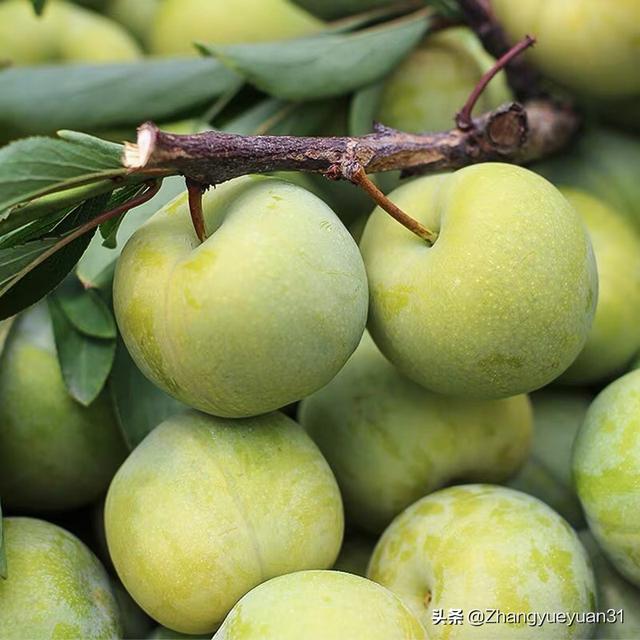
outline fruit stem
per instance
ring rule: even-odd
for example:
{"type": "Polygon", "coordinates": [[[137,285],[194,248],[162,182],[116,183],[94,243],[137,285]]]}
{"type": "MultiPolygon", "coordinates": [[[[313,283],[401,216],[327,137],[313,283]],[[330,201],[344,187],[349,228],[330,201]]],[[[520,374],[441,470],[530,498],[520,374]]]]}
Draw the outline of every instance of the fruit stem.
{"type": "Polygon", "coordinates": [[[203,185],[191,179],[187,178],[186,183],[188,194],[188,198],[189,208],[194,229],[198,238],[201,243],[205,241],[207,237],[206,232],[205,223],[202,206],[202,199],[205,189],[203,185]]]}
{"type": "Polygon", "coordinates": [[[525,38],[510,49],[502,56],[494,64],[481,78],[474,88],[462,109],[456,116],[455,122],[458,128],[462,131],[469,131],[475,126],[472,117],[472,111],[479,98],[491,80],[513,60],[528,48],[535,44],[535,38],[527,34],[525,38]]]}
{"type": "Polygon", "coordinates": [[[426,242],[429,246],[433,245],[437,238],[437,234],[424,226],[418,221],[406,213],[391,201],[373,182],[367,175],[364,169],[361,166],[351,177],[351,181],[364,189],[373,200],[403,226],[426,242]]]}

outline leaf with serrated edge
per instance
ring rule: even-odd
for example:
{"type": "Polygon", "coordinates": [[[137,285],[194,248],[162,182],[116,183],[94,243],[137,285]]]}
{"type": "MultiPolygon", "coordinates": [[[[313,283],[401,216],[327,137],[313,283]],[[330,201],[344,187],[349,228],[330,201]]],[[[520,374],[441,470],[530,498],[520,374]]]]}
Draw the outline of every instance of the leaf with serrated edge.
{"type": "Polygon", "coordinates": [[[428,11],[421,11],[414,15],[355,33],[322,35],[289,41],[270,43],[219,45],[200,45],[203,51],[215,56],[255,86],[274,97],[298,101],[305,101],[348,94],[357,89],[382,79],[417,45],[429,27],[430,20],[428,11]]]}
{"type": "Polygon", "coordinates": [[[144,376],[134,363],[121,340],[118,340],[117,352],[109,385],[118,421],[126,441],[131,450],[143,440],[145,436],[159,424],[169,417],[186,410],[186,406],[164,393],[144,376]]]}
{"type": "Polygon", "coordinates": [[[25,245],[0,250],[0,320],[13,315],[42,298],[60,283],[73,268],[83,254],[91,239],[93,231],[87,233],[74,240],[61,249],[54,252],[57,244],[61,238],[108,208],[110,194],[103,194],[84,203],[65,217],[58,227],[59,237],[30,242],[25,245]]]}
{"type": "Polygon", "coordinates": [[[95,290],[86,289],[75,275],[67,278],[56,290],[53,294],[70,322],[77,331],[91,337],[108,339],[116,337],[117,333],[115,321],[111,311],[95,290]]]}
{"type": "Polygon", "coordinates": [[[84,335],[77,331],[67,317],[55,296],[50,296],[48,300],[58,357],[64,381],[71,396],[84,406],[89,406],[98,396],[103,389],[112,367],[115,354],[116,339],[99,339],[84,335]]]}
{"type": "Polygon", "coordinates": [[[115,145],[109,153],[99,139],[95,139],[97,145],[91,146],[86,138],[82,142],[48,138],[35,137],[21,140],[0,148],[0,211],[6,212],[0,215],[0,220],[10,215],[10,207],[49,193],[93,181],[125,175],[126,171],[122,165],[120,154],[121,146],[115,145]]]}
{"type": "Polygon", "coordinates": [[[0,131],[14,138],[30,135],[54,133],[57,129],[68,128],[95,131],[136,126],[146,120],[165,122],[198,115],[208,107],[214,99],[231,89],[238,80],[238,76],[213,58],[183,58],[149,59],[124,63],[56,65],[11,68],[0,72],[0,131]]]}

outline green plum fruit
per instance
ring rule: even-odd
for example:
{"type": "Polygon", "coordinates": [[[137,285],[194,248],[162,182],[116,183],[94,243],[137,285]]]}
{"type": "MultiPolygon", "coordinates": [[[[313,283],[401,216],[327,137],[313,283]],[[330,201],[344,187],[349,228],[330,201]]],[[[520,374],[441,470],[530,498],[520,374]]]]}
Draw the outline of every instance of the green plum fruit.
{"type": "Polygon", "coordinates": [[[593,325],[584,348],[576,360],[560,378],[561,383],[584,385],[601,381],[625,370],[632,358],[640,349],[640,329],[637,324],[640,313],[640,236],[632,224],[604,202],[582,191],[560,187],[561,191],[582,217],[587,227],[592,243],[598,271],[599,289],[598,301],[593,325]]]}
{"type": "Polygon", "coordinates": [[[637,487],[640,474],[640,370],[635,370],[613,382],[598,395],[592,404],[574,443],[572,464],[575,486],[591,531],[605,554],[620,573],[635,584],[640,586],[640,492],[637,487]]]}
{"type": "Polygon", "coordinates": [[[514,44],[529,33],[537,38],[536,46],[527,53],[531,60],[545,76],[582,95],[611,97],[624,96],[640,93],[640,4],[637,0],[616,0],[612,2],[601,0],[574,0],[568,1],[546,0],[492,0],[491,6],[498,20],[514,44]]]}
{"type": "Polygon", "coordinates": [[[71,398],[65,386],[56,353],[51,324],[46,304],[41,303],[17,317],[11,328],[0,361],[0,493],[3,505],[15,509],[34,511],[68,510],[94,502],[105,490],[127,453],[107,392],[103,392],[89,407],[83,407],[71,398]]]}
{"type": "Polygon", "coordinates": [[[222,417],[244,417],[272,411],[312,393],[334,377],[360,342],[366,321],[368,294],[366,274],[357,246],[344,226],[324,202],[299,186],[271,178],[250,176],[229,181],[204,195],[203,205],[209,237],[202,244],[198,241],[190,219],[186,193],[167,205],[134,234],[125,247],[118,262],[114,284],[114,304],[118,324],[129,351],[144,374],[166,392],[190,406],[222,417]]]}
{"type": "Polygon", "coordinates": [[[0,581],[0,636],[5,640],[45,639],[68,640],[84,639],[91,640],[114,640],[121,637],[117,605],[111,590],[107,574],[96,558],[80,540],[60,527],[41,520],[26,518],[4,518],[3,525],[9,578],[0,581]]]}
{"type": "Polygon", "coordinates": [[[197,54],[194,43],[217,44],[227,44],[290,39],[321,31],[324,26],[322,22],[288,0],[212,0],[164,0],[156,13],[150,40],[150,52],[161,55],[174,55],[197,54]]]}
{"type": "Polygon", "coordinates": [[[456,480],[487,482],[505,482],[522,466],[529,452],[533,422],[528,398],[524,395],[500,400],[477,400],[444,396],[431,392],[401,375],[379,351],[366,333],[360,346],[339,374],[325,387],[303,401],[300,408],[300,422],[320,448],[335,474],[343,496],[347,520],[367,531],[379,533],[403,510],[418,499],[456,480]]]}
{"type": "MultiPolygon", "coordinates": [[[[453,28],[431,35],[400,64],[385,82],[380,101],[377,119],[386,125],[404,131],[418,133],[422,132],[447,130],[453,128],[455,114],[460,110],[483,74],[491,67],[494,61],[484,50],[477,39],[467,28],[453,28]]],[[[513,99],[507,85],[504,73],[500,73],[481,95],[476,108],[478,112],[485,112],[513,99]]]]}
{"type": "Polygon", "coordinates": [[[367,569],[376,541],[370,537],[354,532],[349,532],[345,537],[338,557],[333,567],[334,570],[353,574],[365,577],[367,569]]]}
{"type": "Polygon", "coordinates": [[[133,38],[120,25],[105,17],[62,0],[52,0],[46,3],[42,17],[36,16],[30,0],[6,0],[0,3],[0,61],[7,60],[14,64],[22,65],[63,62],[79,62],[94,63],[127,61],[138,59],[141,55],[141,50],[133,38]]]}
{"type": "Polygon", "coordinates": [[[532,395],[534,425],[532,450],[529,459],[514,479],[508,485],[513,488],[535,496],[550,506],[567,520],[576,528],[585,526],[583,513],[572,483],[571,462],[572,446],[576,435],[584,420],[592,398],[584,392],[576,390],[553,390],[547,388],[532,395]]]}
{"type": "Polygon", "coordinates": [[[576,143],[565,153],[536,164],[532,168],[556,184],[582,189],[602,199],[628,218],[636,228],[640,231],[640,180],[638,180],[638,168],[640,164],[640,138],[605,129],[592,129],[577,137],[576,143]]]}
{"type": "Polygon", "coordinates": [[[335,19],[363,12],[392,4],[398,0],[294,0],[295,4],[299,5],[313,14],[325,19],[335,19]]]}
{"type": "Polygon", "coordinates": [[[324,458],[302,428],[284,415],[275,413],[245,420],[228,420],[191,412],[167,420],[148,435],[124,463],[111,483],[105,506],[105,523],[109,552],[121,581],[139,605],[158,622],[180,632],[195,634],[213,631],[240,597],[265,580],[298,570],[330,568],[336,560],[344,533],[342,504],[337,484],[324,458]]]}
{"type": "Polygon", "coordinates": [[[580,532],[580,538],[591,559],[596,582],[598,597],[598,611],[605,615],[605,620],[599,624],[595,635],[597,639],[616,640],[637,640],[640,636],[640,589],[626,581],[610,564],[589,532],[585,530],[580,532]]]}
{"type": "Polygon", "coordinates": [[[455,172],[418,179],[400,187],[389,196],[395,204],[438,235],[432,247],[377,207],[369,218],[360,244],[368,276],[371,295],[369,329],[381,352],[407,376],[432,391],[449,395],[488,399],[512,396],[542,387],[566,370],[583,348],[593,320],[597,299],[597,272],[591,244],[580,216],[553,185],[527,169],[498,162],[474,165],[455,172]]]}
{"type": "Polygon", "coordinates": [[[399,598],[383,587],[362,577],[335,571],[302,571],[275,578],[253,589],[236,604],[215,636],[213,640],[263,640],[268,639],[287,640],[405,640],[428,640],[421,625],[399,598]]]}
{"type": "Polygon", "coordinates": [[[523,615],[544,612],[589,612],[595,608],[595,584],[588,557],[573,529],[549,507],[535,498],[511,489],[489,485],[466,485],[442,490],[420,500],[400,515],[384,533],[374,552],[368,572],[369,577],[399,595],[424,625],[431,640],[469,640],[480,638],[496,640],[586,638],[591,637],[590,624],[563,625],[547,623],[536,626],[506,620],[475,627],[466,616],[473,610],[490,610],[523,615]],[[438,624],[437,611],[447,613],[454,609],[462,610],[462,624],[438,624]]]}

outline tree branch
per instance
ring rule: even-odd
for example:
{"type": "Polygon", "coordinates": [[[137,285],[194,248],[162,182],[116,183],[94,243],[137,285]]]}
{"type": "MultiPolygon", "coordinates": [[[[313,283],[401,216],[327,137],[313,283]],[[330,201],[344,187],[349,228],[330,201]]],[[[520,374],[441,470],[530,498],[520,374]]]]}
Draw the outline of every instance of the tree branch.
{"type": "Polygon", "coordinates": [[[183,175],[193,182],[203,185],[214,185],[242,175],[286,170],[321,173],[332,179],[352,179],[361,167],[367,174],[401,169],[407,175],[458,168],[484,161],[502,161],[520,164],[553,154],[566,146],[577,129],[578,122],[574,112],[549,100],[531,100],[523,106],[516,103],[508,104],[473,120],[473,127],[466,132],[456,128],[449,131],[424,134],[409,134],[378,125],[374,133],[359,137],[242,136],[213,131],[190,135],[180,135],[163,132],[154,123],[145,123],[138,130],[138,144],[126,144],[124,164],[134,172],[164,171],[183,175]]]}

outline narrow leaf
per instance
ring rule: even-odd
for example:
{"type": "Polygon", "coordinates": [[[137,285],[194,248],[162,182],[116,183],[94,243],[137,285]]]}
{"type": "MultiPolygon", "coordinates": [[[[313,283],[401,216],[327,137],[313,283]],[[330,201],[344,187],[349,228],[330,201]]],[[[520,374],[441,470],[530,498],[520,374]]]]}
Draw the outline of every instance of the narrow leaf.
{"type": "Polygon", "coordinates": [[[52,254],[60,239],[85,222],[93,218],[107,208],[110,194],[103,194],[84,203],[67,216],[58,227],[59,237],[36,240],[20,246],[0,250],[0,320],[14,315],[43,297],[60,283],[76,264],[89,244],[93,232],[86,233],[52,254]]]}
{"type": "Polygon", "coordinates": [[[213,99],[231,89],[238,81],[238,76],[217,61],[210,58],[177,58],[173,59],[150,59],[126,63],[90,65],[57,65],[11,68],[0,72],[0,131],[5,131],[13,138],[29,135],[52,133],[59,129],[72,127],[78,129],[94,131],[137,125],[146,120],[167,121],[196,114],[207,107],[213,99]]]}
{"type": "Polygon", "coordinates": [[[115,338],[117,334],[116,325],[111,311],[96,291],[91,289],[85,289],[77,277],[73,276],[66,279],[56,290],[53,295],[70,322],[77,331],[91,337],[107,339],[115,338]]]}
{"type": "Polygon", "coordinates": [[[102,178],[115,177],[127,173],[121,162],[121,145],[105,147],[99,139],[87,137],[73,141],[69,140],[36,137],[21,140],[0,148],[0,213],[0,220],[7,217],[10,213],[9,208],[15,205],[52,192],[102,178]],[[88,140],[96,140],[95,144],[91,144],[88,140]]]}
{"type": "Polygon", "coordinates": [[[6,580],[8,577],[8,570],[6,558],[5,546],[4,541],[3,528],[2,509],[0,503],[0,578],[6,580]]]}
{"type": "Polygon", "coordinates": [[[377,83],[362,89],[355,93],[351,101],[349,116],[349,131],[350,135],[355,136],[365,135],[372,132],[376,116],[379,110],[379,106],[383,87],[383,83],[377,83]]]}
{"type": "Polygon", "coordinates": [[[185,410],[185,406],[163,392],[148,380],[144,376],[132,360],[124,344],[119,339],[115,360],[109,385],[114,403],[117,418],[126,441],[131,450],[136,447],[156,426],[169,417],[185,410]]]}
{"type": "Polygon", "coordinates": [[[88,406],[97,398],[104,386],[111,370],[115,354],[116,339],[99,339],[84,335],[75,329],[67,317],[58,299],[54,296],[49,296],[48,300],[58,357],[64,381],[71,396],[83,405],[88,406]]]}
{"type": "Polygon", "coordinates": [[[282,42],[226,45],[202,45],[201,50],[215,56],[256,87],[275,97],[292,100],[311,100],[344,95],[383,78],[414,48],[428,29],[430,19],[427,11],[421,11],[408,17],[354,33],[322,35],[282,42]]]}

